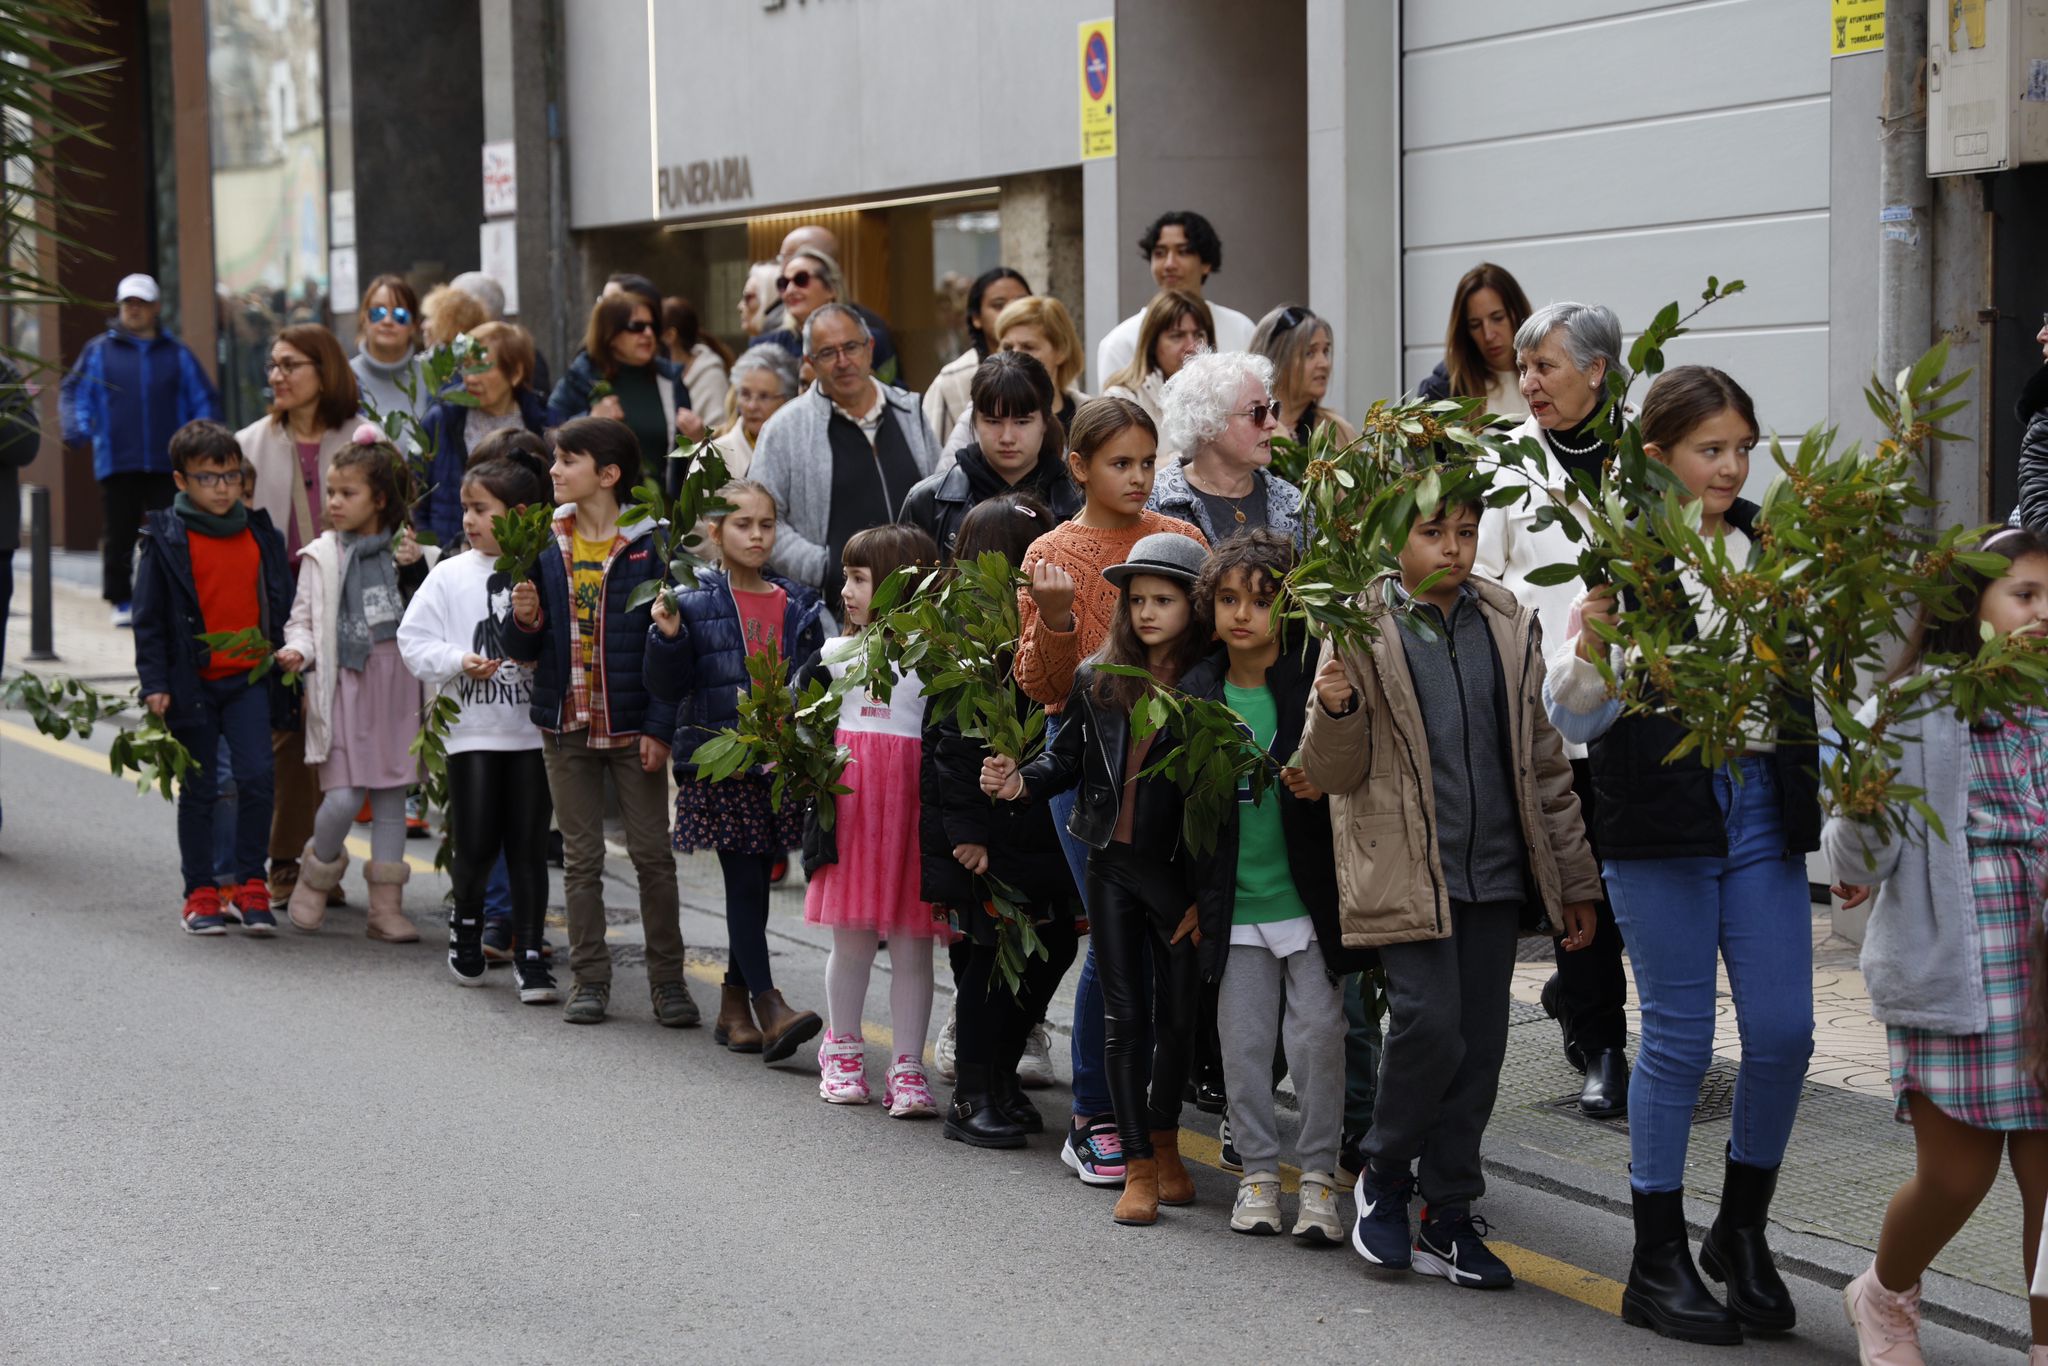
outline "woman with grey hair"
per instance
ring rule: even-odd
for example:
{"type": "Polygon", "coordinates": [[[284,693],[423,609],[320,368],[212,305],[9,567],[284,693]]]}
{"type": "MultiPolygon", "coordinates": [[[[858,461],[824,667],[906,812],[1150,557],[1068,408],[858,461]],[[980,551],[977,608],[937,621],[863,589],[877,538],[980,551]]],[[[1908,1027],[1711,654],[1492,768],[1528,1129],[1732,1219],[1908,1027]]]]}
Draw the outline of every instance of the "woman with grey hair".
{"type": "Polygon", "coordinates": [[[1282,405],[1280,424],[1282,432],[1305,446],[1319,426],[1331,425],[1340,447],[1356,439],[1358,433],[1341,416],[1320,406],[1326,397],[1334,360],[1333,332],[1330,323],[1302,304],[1276,308],[1260,320],[1248,350],[1271,361],[1274,372],[1273,392],[1282,405]]]}
{"type": "MultiPolygon", "coordinates": [[[[1609,376],[1630,377],[1620,357],[1622,331],[1617,315],[1603,306],[1563,301],[1535,310],[1517,330],[1514,341],[1520,393],[1529,402],[1530,416],[1510,434],[1510,440],[1535,439],[1545,458],[1542,472],[1504,469],[1500,483],[1540,481],[1542,489],[1567,491],[1571,475],[1583,473],[1597,481],[1611,451],[1610,438],[1624,418],[1608,395],[1609,376]]],[[[1543,1006],[1562,1025],[1566,1059],[1585,1076],[1579,1103],[1583,1114],[1604,1120],[1626,1113],[1629,1099],[1622,941],[1608,902],[1599,902],[1594,940],[1579,952],[1556,951],[1557,972],[1543,988],[1543,1006]]],[[[1537,527],[1535,517],[1552,499],[1533,486],[1527,500],[1482,514],[1473,572],[1501,583],[1537,615],[1544,641],[1567,639],[1569,613],[1581,586],[1576,580],[1550,587],[1532,585],[1528,575],[1546,565],[1576,561],[1580,548],[1557,523],[1537,527]]],[[[1585,745],[1566,743],[1578,796],[1590,829],[1594,796],[1585,745]]],[[[1581,516],[1586,512],[1584,499],[1573,494],[1568,503],[1581,516]]]]}
{"type": "Polygon", "coordinates": [[[1265,468],[1272,460],[1271,439],[1278,429],[1281,406],[1272,396],[1273,365],[1265,357],[1242,352],[1196,354],[1185,361],[1162,390],[1161,450],[1182,452],[1161,460],[1147,507],[1198,526],[1214,546],[1243,529],[1263,527],[1304,546],[1306,534],[1300,491],[1265,468]]]}
{"type": "Polygon", "coordinates": [[[724,458],[729,475],[734,479],[744,477],[751,463],[761,426],[801,388],[796,360],[777,346],[753,345],[733,362],[729,377],[737,411],[732,421],[715,437],[712,444],[724,458]]]}

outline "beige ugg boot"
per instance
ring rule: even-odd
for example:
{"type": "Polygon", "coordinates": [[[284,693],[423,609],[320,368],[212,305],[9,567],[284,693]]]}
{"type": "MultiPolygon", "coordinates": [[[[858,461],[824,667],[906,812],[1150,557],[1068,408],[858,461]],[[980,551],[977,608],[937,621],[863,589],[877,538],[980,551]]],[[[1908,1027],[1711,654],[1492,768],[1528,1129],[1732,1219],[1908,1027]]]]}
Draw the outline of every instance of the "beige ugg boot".
{"type": "Polygon", "coordinates": [[[371,939],[394,943],[418,942],[420,935],[403,913],[401,907],[403,887],[410,877],[410,866],[402,861],[388,862],[372,860],[366,864],[365,875],[370,888],[366,935],[371,939]]]}
{"type": "Polygon", "coordinates": [[[291,892],[287,908],[288,919],[300,932],[313,933],[321,929],[329,902],[329,892],[337,887],[349,863],[349,856],[345,847],[331,863],[319,859],[310,840],[302,852],[297,881],[291,892]]]}

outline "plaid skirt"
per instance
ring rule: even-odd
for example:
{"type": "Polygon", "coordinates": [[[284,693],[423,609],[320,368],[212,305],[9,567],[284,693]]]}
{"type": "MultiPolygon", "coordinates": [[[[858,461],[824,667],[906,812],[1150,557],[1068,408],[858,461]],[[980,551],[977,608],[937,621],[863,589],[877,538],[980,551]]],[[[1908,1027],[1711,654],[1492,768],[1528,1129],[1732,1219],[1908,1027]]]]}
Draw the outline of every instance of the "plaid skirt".
{"type": "Polygon", "coordinates": [[[1907,1093],[1917,1090],[1949,1117],[1972,1127],[1996,1131],[2048,1130],[2048,1101],[2027,1071],[2027,1008],[2030,989],[2031,940],[2038,902],[2039,845],[2048,811],[2040,789],[2039,735],[2029,726],[2004,723],[1973,728],[1971,792],[1968,841],[1988,1022],[1984,1033],[1958,1036],[1899,1026],[1886,1029],[1897,1118],[1907,1120],[1907,1093]]]}

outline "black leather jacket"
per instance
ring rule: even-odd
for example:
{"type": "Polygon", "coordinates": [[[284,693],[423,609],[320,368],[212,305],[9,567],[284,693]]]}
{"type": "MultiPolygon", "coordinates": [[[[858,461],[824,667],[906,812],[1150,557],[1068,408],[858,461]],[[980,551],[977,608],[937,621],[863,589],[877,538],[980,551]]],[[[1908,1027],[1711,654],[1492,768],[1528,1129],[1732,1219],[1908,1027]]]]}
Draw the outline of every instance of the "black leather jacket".
{"type": "MultiPolygon", "coordinates": [[[[1095,850],[1110,844],[1121,810],[1125,766],[1130,744],[1128,714],[1097,701],[1093,694],[1094,670],[1085,664],[1077,671],[1059,732],[1050,745],[1021,770],[1029,799],[1039,800],[1079,786],[1079,793],[1067,827],[1070,834],[1095,850]]],[[[1156,775],[1138,782],[1131,846],[1168,861],[1181,861],[1182,803],[1180,789],[1170,779],[1156,775]]],[[[1203,661],[1183,682],[1195,682],[1203,661]]]]}

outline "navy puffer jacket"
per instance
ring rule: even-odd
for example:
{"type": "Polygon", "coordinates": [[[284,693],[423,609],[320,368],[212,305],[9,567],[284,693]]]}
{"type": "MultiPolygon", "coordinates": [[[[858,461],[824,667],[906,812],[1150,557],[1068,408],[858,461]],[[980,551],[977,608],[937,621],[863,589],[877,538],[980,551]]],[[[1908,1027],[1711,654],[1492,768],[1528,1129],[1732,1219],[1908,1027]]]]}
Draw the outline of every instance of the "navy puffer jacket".
{"type": "MultiPolygon", "coordinates": [[[[141,696],[164,692],[173,699],[164,719],[172,727],[192,726],[200,720],[201,671],[210,661],[211,651],[198,637],[207,630],[192,567],[189,529],[173,509],[148,513],[141,531],[133,614],[136,663],[141,696]]],[[[260,550],[259,625],[276,649],[283,647],[283,629],[290,612],[295,581],[288,565],[284,540],[262,510],[251,510],[247,522],[260,550]]],[[[294,729],[296,701],[282,686],[282,672],[272,669],[263,685],[270,694],[273,729],[294,729]]]]}
{"type": "MultiPolygon", "coordinates": [[[[667,743],[674,731],[674,706],[650,697],[644,679],[645,639],[652,620],[651,603],[627,610],[626,603],[640,584],[661,578],[666,573],[651,535],[655,523],[646,520],[619,529],[629,542],[610,561],[604,575],[602,611],[597,622],[597,644],[604,675],[607,730],[613,736],[637,732],[667,743]]],[[[560,732],[568,699],[575,622],[567,563],[562,546],[572,524],[574,505],[557,509],[556,538],[541,551],[530,576],[541,598],[541,622],[531,630],[514,622],[504,641],[508,657],[533,666],[530,715],[535,724],[548,731],[560,732]]]]}
{"type": "MultiPolygon", "coordinates": [[[[696,767],[691,758],[700,744],[738,722],[738,697],[749,685],[746,644],[737,605],[726,574],[708,569],[698,574],[699,588],[676,595],[681,627],[673,640],[650,627],[645,641],[645,678],[649,694],[672,712],[675,719],[672,741],[674,772],[679,783],[696,779],[696,767]]],[[[823,646],[822,598],[815,589],[771,574],[766,581],[787,595],[779,649],[786,677],[794,679],[799,665],[823,646]]]]}

